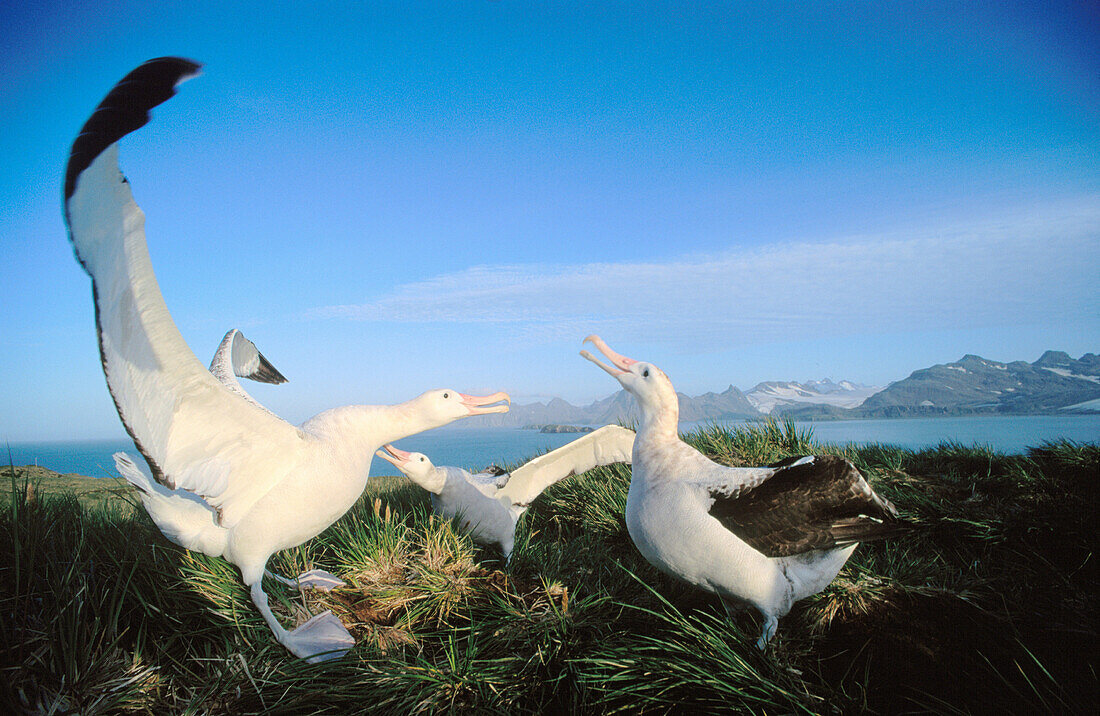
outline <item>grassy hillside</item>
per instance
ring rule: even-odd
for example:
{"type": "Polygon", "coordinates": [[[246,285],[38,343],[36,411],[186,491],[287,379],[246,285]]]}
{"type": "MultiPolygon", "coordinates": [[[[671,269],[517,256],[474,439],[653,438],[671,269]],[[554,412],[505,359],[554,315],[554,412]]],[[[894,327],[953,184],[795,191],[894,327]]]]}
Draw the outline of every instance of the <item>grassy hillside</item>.
{"type": "Polygon", "coordinates": [[[746,430],[704,429],[686,438],[727,465],[764,464],[792,454],[831,452],[851,458],[919,529],[906,539],[863,545],[827,591],[794,607],[767,653],[754,648],[759,619],[748,611],[731,623],[716,600],[655,573],[630,543],[622,516],[630,470],[617,465],[565,481],[543,495],[521,522],[513,564],[505,570],[495,552],[476,547],[431,514],[425,493],[403,479],[374,480],[353,510],[317,539],[273,558],[270,568],[289,575],[317,565],[340,575],[349,586],[326,595],[299,595],[268,581],[273,607],[289,628],[328,607],[354,632],[358,646],[342,660],[314,666],[296,660],[274,641],[230,564],[177,549],[122,498],[50,494],[40,483],[28,497],[24,479],[2,476],[9,497],[0,504],[0,664],[4,712],[157,713],[433,713],[696,713],[703,709],[771,713],[934,711],[946,713],[1091,712],[1097,700],[1096,515],[1100,447],[1061,442],[1011,457],[950,444],[917,453],[883,446],[843,449],[815,444],[810,433],[774,423],[746,430]]]}
{"type": "Polygon", "coordinates": [[[11,496],[16,495],[19,501],[28,501],[32,503],[40,498],[74,495],[82,505],[88,508],[109,507],[127,514],[137,505],[136,493],[130,485],[120,478],[113,479],[93,478],[73,473],[61,474],[40,466],[6,466],[0,467],[0,510],[10,510],[11,496]]]}

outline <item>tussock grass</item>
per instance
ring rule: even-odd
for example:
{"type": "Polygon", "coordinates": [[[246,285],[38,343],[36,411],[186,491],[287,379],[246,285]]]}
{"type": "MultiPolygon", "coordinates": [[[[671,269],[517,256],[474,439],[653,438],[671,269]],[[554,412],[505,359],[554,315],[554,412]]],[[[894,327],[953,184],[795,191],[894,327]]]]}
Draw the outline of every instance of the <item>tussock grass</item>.
{"type": "Polygon", "coordinates": [[[766,464],[794,454],[830,452],[852,459],[918,529],[900,540],[862,545],[832,585],[783,618],[773,647],[761,654],[753,645],[761,624],[751,611],[729,620],[716,600],[657,573],[634,549],[622,520],[630,469],[613,465],[561,482],[545,492],[522,519],[511,566],[432,515],[426,493],[402,478],[374,480],[354,509],[321,536],[273,558],[270,569],[288,575],[317,566],[340,575],[349,585],[328,594],[300,593],[268,580],[272,609],[289,628],[326,608],[337,614],[358,639],[354,651],[339,661],[314,666],[296,660],[275,643],[231,565],[173,547],[122,493],[93,503],[48,492],[30,476],[5,471],[6,498],[0,505],[0,707],[6,713],[694,713],[725,710],[753,713],[904,712],[1089,712],[1096,702],[1096,513],[1100,447],[1058,440],[1014,456],[950,443],[916,452],[885,445],[842,447],[818,444],[810,431],[772,421],[732,430],[711,425],[684,437],[725,465],[766,464]]]}

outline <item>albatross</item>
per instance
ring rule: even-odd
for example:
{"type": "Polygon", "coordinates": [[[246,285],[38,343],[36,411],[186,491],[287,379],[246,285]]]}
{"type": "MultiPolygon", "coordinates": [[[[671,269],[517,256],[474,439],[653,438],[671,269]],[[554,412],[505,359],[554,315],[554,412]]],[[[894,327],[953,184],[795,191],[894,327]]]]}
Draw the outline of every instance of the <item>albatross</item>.
{"type": "Polygon", "coordinates": [[[302,544],[332,524],[352,506],[366,484],[374,451],[383,444],[472,415],[507,411],[510,400],[504,392],[478,398],[447,389],[433,390],[398,405],[353,405],[327,410],[295,427],[226,387],[200,363],[181,336],[163,300],[147,250],[143,217],[118,166],[118,140],[147,123],[150,109],[172,97],[178,83],[197,74],[201,66],[187,59],[167,57],[148,61],[125,76],[96,108],[73,144],[65,174],[64,213],[75,256],[91,278],[100,356],[110,394],[123,424],[150,470],[150,489],[165,488],[173,501],[189,500],[188,519],[160,529],[184,547],[223,557],[238,567],[254,603],[278,641],[298,657],[314,662],[338,657],[352,646],[350,634],[329,611],[288,632],[273,615],[261,584],[267,562],[273,553],[302,544]]]}
{"type": "MultiPolygon", "coordinates": [[[[175,544],[213,556],[218,556],[224,551],[226,531],[218,526],[216,514],[200,497],[182,488],[170,490],[159,484],[126,453],[120,452],[113,455],[116,468],[120,475],[135,487],[147,512],[164,535],[175,544]]],[[[238,377],[271,384],[280,384],[288,381],[238,329],[230,329],[214,353],[209,370],[225,387],[269,414],[274,414],[248,394],[238,381],[238,377]]],[[[265,569],[265,575],[300,590],[311,589],[327,591],[346,584],[327,571],[312,569],[291,580],[265,569]]]]}
{"type": "Polygon", "coordinates": [[[415,483],[430,493],[433,510],[447,519],[457,519],[459,528],[479,543],[498,545],[508,563],[512,553],[517,523],[530,504],[545,490],[558,481],[600,466],[620,462],[630,462],[634,437],[633,431],[617,426],[609,425],[531,460],[509,473],[486,472],[475,474],[457,467],[447,466],[437,467],[422,453],[403,451],[387,443],[376,454],[394,465],[415,483]]]}
{"type": "Polygon", "coordinates": [[[768,467],[733,468],[715,463],[678,438],[678,398],[669,378],[653,364],[629,359],[615,352],[596,335],[586,337],[612,364],[608,365],[584,349],[580,353],[615,378],[637,401],[642,415],[633,449],[632,474],[625,511],[627,530],[640,553],[659,570],[703,590],[717,594],[730,615],[746,602],[760,612],[764,621],[757,647],[764,649],[776,630],[779,618],[786,615],[796,601],[820,592],[832,581],[860,542],[894,536],[908,529],[893,505],[873,491],[855,466],[841,457],[826,455],[792,457],[768,467]]]}

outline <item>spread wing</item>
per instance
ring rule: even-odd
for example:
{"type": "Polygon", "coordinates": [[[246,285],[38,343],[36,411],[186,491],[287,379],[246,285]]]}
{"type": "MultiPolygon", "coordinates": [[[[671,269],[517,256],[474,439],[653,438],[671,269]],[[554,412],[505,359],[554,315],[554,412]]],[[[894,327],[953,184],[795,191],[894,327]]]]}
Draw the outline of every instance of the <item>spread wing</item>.
{"type": "Polygon", "coordinates": [[[515,504],[527,505],[552,484],[571,475],[579,474],[598,466],[621,462],[630,462],[635,435],[633,431],[609,424],[561,447],[537,457],[512,472],[507,484],[497,493],[497,497],[506,497],[515,504]]]}
{"type": "Polygon", "coordinates": [[[242,387],[236,378],[241,377],[265,383],[278,384],[288,381],[256,348],[253,342],[249,340],[237,329],[232,329],[225,335],[217,350],[208,369],[227,389],[239,395],[258,407],[267,410],[242,387]]]}
{"type": "Polygon", "coordinates": [[[771,466],[771,475],[753,485],[735,491],[717,485],[708,490],[709,513],[748,544],[769,557],[789,556],[815,550],[832,548],[896,535],[908,530],[909,525],[898,518],[896,507],[876,494],[853,464],[838,456],[822,455],[791,458],[771,466]]]}
{"type": "Polygon", "coordinates": [[[245,337],[243,333],[237,329],[230,329],[222,340],[212,360],[209,370],[225,385],[239,385],[235,377],[245,378],[259,382],[273,384],[286,383],[287,379],[260,353],[253,342],[245,337]]]}
{"type": "Polygon", "coordinates": [[[109,389],[123,423],[157,480],[171,488],[181,487],[203,496],[218,511],[221,525],[232,527],[295,464],[305,444],[297,429],[227,390],[194,356],[178,331],[163,300],[148,253],[144,231],[144,217],[117,165],[117,140],[148,122],[148,110],[172,96],[177,83],[197,73],[198,64],[177,58],[162,58],[145,63],[121,80],[97,108],[74,143],[66,171],[65,214],[75,255],[91,278],[101,359],[109,389]]]}

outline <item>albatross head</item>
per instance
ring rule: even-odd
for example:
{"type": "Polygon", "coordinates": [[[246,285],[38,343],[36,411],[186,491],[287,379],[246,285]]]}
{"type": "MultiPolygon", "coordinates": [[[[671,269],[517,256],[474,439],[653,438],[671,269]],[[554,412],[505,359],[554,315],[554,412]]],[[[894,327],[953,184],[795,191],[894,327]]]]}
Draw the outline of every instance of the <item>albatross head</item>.
{"type": "Polygon", "coordinates": [[[645,418],[649,419],[671,415],[674,424],[678,413],[678,398],[669,378],[661,370],[651,363],[633,360],[614,352],[599,336],[591,335],[585,338],[585,342],[591,342],[612,364],[605,364],[585,349],[580,352],[581,356],[593,362],[613,377],[629,392],[637,399],[645,418]]]}
{"type": "Polygon", "coordinates": [[[435,467],[427,456],[421,453],[403,451],[390,444],[386,444],[375,454],[391,463],[416,484],[437,495],[442,490],[446,477],[444,472],[435,467]]]}
{"type": "Polygon", "coordinates": [[[510,405],[510,398],[507,393],[501,392],[486,396],[474,396],[447,389],[439,389],[425,392],[410,402],[410,407],[425,426],[423,429],[442,426],[461,418],[478,415],[508,412],[510,405]]]}

